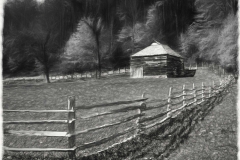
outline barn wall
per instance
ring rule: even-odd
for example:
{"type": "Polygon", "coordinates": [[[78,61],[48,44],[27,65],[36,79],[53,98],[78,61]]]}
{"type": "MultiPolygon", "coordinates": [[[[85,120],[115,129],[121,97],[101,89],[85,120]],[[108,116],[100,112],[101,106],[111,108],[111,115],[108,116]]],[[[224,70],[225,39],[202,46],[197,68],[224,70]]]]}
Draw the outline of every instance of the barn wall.
{"type": "Polygon", "coordinates": [[[178,57],[168,55],[167,66],[167,73],[168,77],[171,77],[180,76],[182,73],[183,75],[184,67],[183,59],[182,59],[178,57]]]}
{"type": "Polygon", "coordinates": [[[143,78],[143,67],[142,66],[138,67],[131,66],[130,69],[130,76],[133,78],[143,78]]]}
{"type": "Polygon", "coordinates": [[[131,61],[130,65],[132,69],[133,68],[143,67],[143,75],[145,76],[149,76],[166,75],[167,73],[167,55],[159,55],[161,56],[156,56],[138,57],[133,57],[132,56],[131,61]]]}

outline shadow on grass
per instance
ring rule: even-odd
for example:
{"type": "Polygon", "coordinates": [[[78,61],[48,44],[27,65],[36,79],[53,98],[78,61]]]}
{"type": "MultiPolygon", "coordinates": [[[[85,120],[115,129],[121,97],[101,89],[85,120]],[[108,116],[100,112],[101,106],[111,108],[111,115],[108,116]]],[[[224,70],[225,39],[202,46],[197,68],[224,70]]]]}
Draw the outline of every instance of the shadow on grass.
{"type": "MultiPolygon", "coordinates": [[[[182,113],[176,116],[169,119],[162,124],[156,127],[149,131],[136,137],[129,141],[120,144],[107,150],[102,151],[91,155],[83,156],[78,151],[77,156],[77,160],[92,160],[123,159],[139,159],[143,158],[148,159],[163,159],[169,156],[171,152],[178,148],[178,146],[186,140],[198,122],[203,120],[209,114],[213,108],[223,100],[223,97],[229,92],[223,92],[220,96],[214,97],[205,102],[200,105],[190,107],[183,110],[182,113]]],[[[56,153],[52,152],[47,154],[43,153],[28,153],[20,152],[22,153],[12,154],[10,156],[6,153],[3,159],[5,160],[10,159],[25,159],[23,160],[43,159],[48,160],[57,159],[59,160],[68,159],[68,153],[56,153]]]]}
{"type": "Polygon", "coordinates": [[[200,105],[194,106],[187,108],[180,114],[175,117],[173,117],[154,129],[150,131],[146,134],[143,134],[131,140],[109,149],[95,154],[77,158],[80,160],[85,160],[94,159],[98,160],[109,159],[139,159],[143,158],[148,159],[163,159],[169,156],[171,152],[175,150],[178,146],[186,140],[196,125],[199,121],[203,121],[205,117],[209,114],[214,107],[215,106],[222,102],[223,98],[228,92],[223,92],[222,94],[212,98],[205,102],[200,105]]]}

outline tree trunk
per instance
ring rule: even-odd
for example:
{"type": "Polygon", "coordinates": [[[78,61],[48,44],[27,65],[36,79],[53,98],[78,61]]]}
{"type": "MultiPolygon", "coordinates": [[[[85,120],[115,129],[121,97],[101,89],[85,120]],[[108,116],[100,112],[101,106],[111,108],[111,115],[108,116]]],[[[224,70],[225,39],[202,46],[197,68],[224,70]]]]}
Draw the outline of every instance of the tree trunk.
{"type": "Polygon", "coordinates": [[[177,13],[175,13],[175,17],[176,25],[176,32],[178,38],[178,33],[179,35],[178,30],[178,20],[177,13]]]}
{"type": "Polygon", "coordinates": [[[46,82],[49,83],[50,83],[49,74],[49,67],[48,63],[49,57],[47,55],[46,50],[46,46],[48,42],[50,36],[50,32],[49,32],[46,38],[46,40],[43,46],[43,63],[42,61],[43,69],[44,69],[43,72],[45,73],[46,77],[46,82]]]}
{"type": "Polygon", "coordinates": [[[99,50],[98,48],[98,75],[99,73],[98,78],[101,78],[101,60],[99,50]]]}
{"type": "Polygon", "coordinates": [[[100,37],[96,36],[97,50],[97,59],[98,73],[98,78],[101,78],[101,60],[100,53],[99,42],[99,38],[100,37]]]}
{"type": "MultiPolygon", "coordinates": [[[[113,44],[113,15],[111,18],[110,31],[110,39],[109,50],[111,57],[112,58],[113,58],[113,54],[112,50],[113,44]]],[[[113,68],[113,63],[112,66],[113,68]]]]}
{"type": "Polygon", "coordinates": [[[96,80],[98,77],[98,73],[97,66],[96,64],[95,76],[96,80]]]}
{"type": "Polygon", "coordinates": [[[133,42],[132,49],[132,55],[134,52],[134,47],[135,35],[134,37],[135,32],[135,28],[134,24],[135,26],[135,21],[133,21],[132,28],[132,44],[133,42]]]}
{"type": "Polygon", "coordinates": [[[46,81],[48,83],[50,83],[49,74],[49,68],[47,67],[45,67],[45,71],[46,81]]]}

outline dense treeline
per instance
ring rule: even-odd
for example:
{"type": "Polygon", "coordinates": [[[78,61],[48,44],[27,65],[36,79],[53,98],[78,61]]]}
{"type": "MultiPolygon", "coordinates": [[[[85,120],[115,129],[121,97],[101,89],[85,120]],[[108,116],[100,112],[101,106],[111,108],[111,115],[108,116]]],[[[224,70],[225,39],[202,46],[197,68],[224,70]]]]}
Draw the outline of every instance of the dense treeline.
{"type": "Polygon", "coordinates": [[[181,35],[180,42],[181,53],[187,57],[189,61],[202,61],[213,62],[225,68],[230,72],[236,72],[238,69],[238,64],[237,60],[238,54],[238,48],[237,44],[238,34],[238,22],[237,13],[238,7],[237,0],[196,0],[195,6],[199,13],[195,16],[195,20],[184,34],[181,35]]]}
{"type": "Polygon", "coordinates": [[[3,74],[8,74],[27,73],[35,71],[37,72],[40,71],[44,73],[47,78],[47,82],[49,82],[48,76],[51,68],[59,61],[60,57],[64,50],[64,46],[70,35],[74,30],[77,23],[78,12],[74,7],[75,5],[73,1],[68,1],[50,0],[40,4],[33,0],[13,0],[7,2],[5,6],[4,23],[3,36],[4,40],[3,45],[3,74]]]}
{"type": "Polygon", "coordinates": [[[39,3],[34,0],[9,0],[5,5],[4,23],[3,38],[4,36],[3,51],[3,71],[4,75],[28,74],[33,73],[39,74],[41,72],[45,74],[49,83],[48,76],[50,72],[54,72],[71,73],[92,70],[96,70],[96,77],[100,77],[102,69],[128,66],[130,55],[149,45],[155,40],[169,45],[178,51],[190,61],[211,61],[219,63],[223,66],[236,70],[237,44],[237,20],[236,16],[237,8],[237,0],[127,0],[46,0],[42,3],[39,3]]]}

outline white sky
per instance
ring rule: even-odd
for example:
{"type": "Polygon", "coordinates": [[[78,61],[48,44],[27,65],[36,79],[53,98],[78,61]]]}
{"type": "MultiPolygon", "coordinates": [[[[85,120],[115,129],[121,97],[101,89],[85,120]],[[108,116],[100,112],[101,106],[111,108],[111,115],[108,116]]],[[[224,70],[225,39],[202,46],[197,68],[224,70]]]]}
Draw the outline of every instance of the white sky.
{"type": "Polygon", "coordinates": [[[36,1],[41,3],[45,1],[46,0],[36,0],[36,1]]]}

